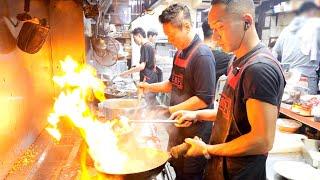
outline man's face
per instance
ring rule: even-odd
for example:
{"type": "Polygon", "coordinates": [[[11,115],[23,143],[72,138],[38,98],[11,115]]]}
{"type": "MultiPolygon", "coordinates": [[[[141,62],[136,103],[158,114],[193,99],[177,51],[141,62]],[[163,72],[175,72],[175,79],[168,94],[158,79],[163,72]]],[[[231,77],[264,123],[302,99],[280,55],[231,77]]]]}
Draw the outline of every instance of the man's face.
{"type": "Polygon", "coordinates": [[[164,23],[163,26],[164,33],[165,33],[167,37],[169,42],[178,49],[181,50],[185,48],[185,41],[188,35],[188,31],[187,30],[183,25],[182,28],[177,27],[171,23],[164,23]]]}
{"type": "Polygon", "coordinates": [[[238,49],[241,43],[241,39],[243,38],[244,32],[244,23],[239,16],[239,15],[229,13],[225,10],[226,6],[226,5],[222,4],[218,4],[212,6],[208,16],[208,23],[213,31],[213,41],[216,41],[218,45],[219,46],[226,52],[233,52],[238,49]]]}
{"type": "Polygon", "coordinates": [[[152,35],[154,36],[149,36],[149,41],[153,43],[155,43],[157,39],[157,35],[152,35]]]}
{"type": "Polygon", "coordinates": [[[138,45],[140,46],[142,42],[142,36],[139,34],[135,35],[133,35],[134,42],[138,45]]]}

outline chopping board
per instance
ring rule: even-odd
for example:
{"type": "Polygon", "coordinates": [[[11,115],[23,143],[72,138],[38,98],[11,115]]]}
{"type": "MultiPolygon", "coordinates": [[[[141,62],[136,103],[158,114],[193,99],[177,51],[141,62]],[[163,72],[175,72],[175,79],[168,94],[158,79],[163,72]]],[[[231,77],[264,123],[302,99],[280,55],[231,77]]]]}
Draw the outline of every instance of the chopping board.
{"type": "Polygon", "coordinates": [[[269,152],[270,153],[286,153],[301,152],[304,145],[304,143],[300,140],[302,139],[306,139],[308,138],[304,135],[300,134],[283,133],[277,130],[275,136],[273,147],[269,152]]]}

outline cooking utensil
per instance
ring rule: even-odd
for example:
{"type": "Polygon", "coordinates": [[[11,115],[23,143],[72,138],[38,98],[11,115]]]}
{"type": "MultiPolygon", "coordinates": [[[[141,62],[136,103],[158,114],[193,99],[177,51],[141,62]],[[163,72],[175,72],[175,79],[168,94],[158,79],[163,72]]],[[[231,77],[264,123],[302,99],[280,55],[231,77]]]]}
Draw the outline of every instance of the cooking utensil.
{"type": "Polygon", "coordinates": [[[129,120],[129,124],[130,122],[133,123],[177,123],[177,121],[175,120],[164,120],[156,119],[154,120],[129,120]]]}
{"type": "Polygon", "coordinates": [[[129,118],[130,119],[135,119],[139,117],[141,117],[141,111],[146,108],[146,104],[144,101],[140,102],[136,99],[108,99],[98,104],[98,106],[107,119],[115,119],[120,117],[118,116],[125,116],[129,118]]]}
{"type": "MultiPolygon", "coordinates": [[[[152,153],[155,153],[153,158],[148,158],[145,153],[137,157],[135,156],[129,156],[129,158],[127,161],[133,160],[130,158],[134,158],[139,159],[146,164],[144,165],[149,164],[143,168],[139,167],[135,164],[128,168],[128,164],[124,164],[124,167],[127,166],[125,169],[117,171],[108,167],[101,167],[96,163],[94,161],[91,157],[90,155],[86,157],[86,164],[90,167],[94,167],[96,168],[91,168],[95,171],[94,176],[97,176],[97,173],[105,179],[110,179],[133,180],[137,180],[150,179],[154,177],[160,173],[164,169],[167,164],[167,162],[170,158],[171,157],[169,153],[165,151],[160,150],[156,150],[152,153]]],[[[138,148],[132,147],[133,151],[141,149],[142,148],[138,148]]],[[[112,167],[112,163],[111,161],[110,167],[112,167]]],[[[172,180],[172,178],[168,178],[168,180],[172,180]]],[[[85,144],[83,144],[83,146],[88,146],[85,144]]],[[[88,152],[89,151],[84,152],[87,154],[88,152]]]]}
{"type": "Polygon", "coordinates": [[[26,23],[25,21],[19,33],[18,37],[17,46],[23,51],[32,54],[37,53],[41,48],[45,42],[47,37],[49,34],[49,28],[40,24],[38,24],[34,22],[27,21],[26,23]]]}
{"type": "Polygon", "coordinates": [[[137,92],[138,101],[141,102],[142,97],[143,93],[139,87],[138,86],[137,82],[133,80],[134,85],[136,86],[137,92]]]}
{"type": "Polygon", "coordinates": [[[175,146],[170,149],[170,154],[175,158],[177,158],[186,154],[188,150],[188,149],[192,146],[186,143],[182,143],[182,144],[175,146]]]}
{"type": "Polygon", "coordinates": [[[24,13],[21,13],[17,15],[17,19],[20,21],[24,21],[31,20],[32,18],[30,14],[29,15],[30,7],[30,0],[25,0],[24,3],[24,13]]]}
{"type": "Polygon", "coordinates": [[[170,155],[168,152],[160,150],[147,148],[133,148],[132,151],[134,155],[135,156],[130,156],[128,160],[124,163],[122,168],[116,168],[110,164],[110,166],[106,167],[101,167],[97,164],[95,165],[96,169],[102,172],[109,174],[119,175],[126,174],[131,174],[143,172],[151,170],[163,165],[167,162],[170,157],[170,155]]]}

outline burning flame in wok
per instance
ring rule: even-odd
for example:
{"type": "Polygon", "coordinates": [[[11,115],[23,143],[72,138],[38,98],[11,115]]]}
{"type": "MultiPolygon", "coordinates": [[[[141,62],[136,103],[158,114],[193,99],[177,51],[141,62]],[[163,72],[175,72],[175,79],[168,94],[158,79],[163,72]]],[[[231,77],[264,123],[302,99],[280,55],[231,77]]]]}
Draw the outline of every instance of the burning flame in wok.
{"type": "Polygon", "coordinates": [[[112,162],[112,167],[116,168],[120,168],[124,161],[126,161],[126,157],[122,155],[117,146],[117,139],[118,134],[114,132],[114,126],[117,120],[102,122],[98,121],[87,104],[87,100],[93,93],[95,97],[101,101],[104,100],[104,89],[105,87],[102,81],[96,77],[96,73],[93,68],[85,64],[81,65],[74,61],[71,57],[67,57],[64,61],[61,61],[61,66],[64,73],[60,76],[55,76],[53,79],[55,83],[59,85],[62,90],[55,102],[53,111],[48,118],[49,125],[46,129],[56,140],[60,140],[61,134],[57,127],[59,122],[62,117],[66,117],[71,120],[74,125],[81,130],[81,132],[89,148],[88,151],[91,156],[94,160],[102,160],[105,162],[112,162]]]}
{"type": "MultiPolygon", "coordinates": [[[[131,147],[135,147],[140,142],[130,139],[129,142],[127,138],[131,136],[132,130],[126,118],[119,120],[117,119],[103,122],[99,121],[91,111],[87,103],[87,99],[94,97],[101,101],[104,100],[104,91],[105,87],[102,81],[96,77],[96,73],[93,68],[85,64],[79,64],[70,57],[68,57],[63,61],[61,61],[61,66],[64,73],[53,78],[54,82],[61,88],[61,92],[55,102],[53,111],[48,118],[49,125],[46,129],[58,142],[61,138],[61,134],[58,128],[59,121],[63,118],[69,119],[75,127],[79,128],[82,136],[86,142],[88,148],[88,152],[95,163],[95,167],[98,167],[101,171],[106,169],[110,172],[118,172],[128,167],[134,167],[140,163],[136,160],[130,160],[130,156],[136,156],[135,152],[140,154],[141,158],[147,158],[152,160],[159,155],[155,149],[142,149],[136,151],[131,147]]],[[[87,170],[85,166],[85,163],[82,158],[82,179],[85,179],[87,170]]],[[[165,154],[162,157],[166,162],[167,154],[165,154]]],[[[146,163],[141,161],[142,165],[146,163]]]]}

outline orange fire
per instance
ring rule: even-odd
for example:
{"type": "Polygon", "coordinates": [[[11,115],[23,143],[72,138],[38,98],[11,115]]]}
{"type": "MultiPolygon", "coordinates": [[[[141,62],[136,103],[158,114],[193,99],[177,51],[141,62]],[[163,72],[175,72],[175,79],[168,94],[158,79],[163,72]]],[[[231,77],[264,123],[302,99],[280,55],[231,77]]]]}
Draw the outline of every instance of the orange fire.
{"type": "MultiPolygon", "coordinates": [[[[46,129],[58,142],[61,138],[61,134],[57,127],[62,117],[70,120],[75,127],[79,128],[86,143],[88,148],[87,150],[94,162],[96,167],[102,171],[106,170],[109,172],[120,172],[129,167],[134,167],[138,165],[142,166],[146,163],[140,159],[146,158],[152,161],[157,155],[158,150],[146,147],[149,145],[139,146],[142,144],[135,138],[131,138],[139,133],[133,133],[133,129],[128,125],[128,119],[124,118],[101,122],[90,109],[87,103],[87,99],[93,95],[100,101],[104,100],[104,92],[105,86],[101,80],[97,78],[95,70],[91,67],[85,64],[79,64],[70,57],[68,57],[63,61],[61,61],[61,66],[64,73],[59,76],[55,76],[53,79],[56,84],[61,88],[61,92],[55,102],[53,111],[48,118],[49,125],[46,129]],[[132,160],[132,155],[136,156],[140,153],[141,158],[132,160]],[[134,147],[144,147],[141,149],[135,150],[134,147]]],[[[82,179],[88,179],[88,170],[85,165],[85,160],[81,158],[82,175],[82,179]]],[[[164,154],[163,158],[166,159],[166,154],[164,154]]]]}
{"type": "Polygon", "coordinates": [[[95,70],[91,67],[84,64],[80,65],[69,56],[65,60],[60,62],[63,71],[62,75],[53,77],[54,82],[59,85],[62,91],[56,100],[54,106],[54,111],[49,115],[48,119],[49,125],[46,129],[52,136],[58,140],[61,138],[61,134],[57,128],[57,124],[59,123],[61,117],[66,117],[70,119],[76,127],[83,129],[89,124],[95,122],[96,120],[94,116],[91,112],[86,102],[90,95],[91,96],[93,91],[94,96],[101,101],[104,100],[104,84],[95,76],[96,74],[95,70]]]}
{"type": "Polygon", "coordinates": [[[59,141],[61,137],[61,133],[57,128],[58,123],[62,117],[67,117],[77,128],[81,129],[82,134],[89,148],[88,151],[93,160],[102,159],[108,162],[112,162],[112,167],[119,168],[121,162],[125,161],[125,159],[121,152],[117,150],[117,135],[113,130],[114,121],[100,122],[90,110],[89,106],[87,104],[87,100],[93,92],[94,96],[101,101],[104,100],[104,92],[105,86],[101,80],[97,78],[95,70],[90,66],[83,64],[81,65],[74,61],[71,57],[67,57],[64,61],[61,62],[62,69],[64,73],[60,76],[56,76],[53,78],[55,83],[59,85],[62,91],[55,102],[53,111],[48,118],[49,125],[46,129],[55,139],[59,141]]]}

